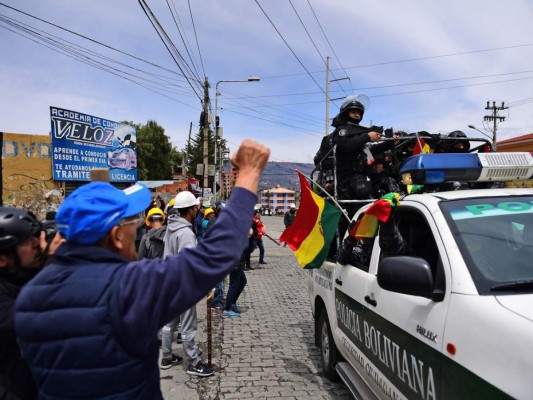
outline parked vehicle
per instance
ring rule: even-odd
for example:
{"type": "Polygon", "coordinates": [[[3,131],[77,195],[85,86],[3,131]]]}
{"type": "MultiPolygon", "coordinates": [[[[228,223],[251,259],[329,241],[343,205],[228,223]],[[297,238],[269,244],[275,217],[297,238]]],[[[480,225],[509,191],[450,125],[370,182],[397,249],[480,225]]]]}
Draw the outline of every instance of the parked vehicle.
{"type": "MultiPolygon", "coordinates": [[[[531,398],[533,391],[533,358],[530,353],[533,342],[533,203],[533,189],[475,189],[405,195],[395,213],[395,221],[406,243],[406,251],[399,256],[382,257],[378,236],[374,239],[368,265],[343,265],[326,261],[322,268],[309,271],[309,295],[315,322],[315,343],[320,347],[323,373],[332,380],[343,379],[356,399],[477,399],[531,398]]],[[[533,177],[533,157],[529,152],[472,154],[417,155],[404,164],[400,172],[410,175],[414,184],[436,183],[460,179],[476,182],[525,179],[533,177]]],[[[364,206],[353,219],[361,218],[368,206],[364,206]]]]}

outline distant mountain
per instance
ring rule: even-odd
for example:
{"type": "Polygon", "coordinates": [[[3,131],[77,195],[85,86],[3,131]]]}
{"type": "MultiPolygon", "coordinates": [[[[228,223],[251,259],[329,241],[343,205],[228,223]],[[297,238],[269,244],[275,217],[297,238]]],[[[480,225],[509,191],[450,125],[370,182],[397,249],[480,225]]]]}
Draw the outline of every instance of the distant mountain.
{"type": "Polygon", "coordinates": [[[307,176],[309,176],[315,165],[308,163],[276,162],[268,162],[260,178],[259,187],[260,190],[269,189],[273,188],[279,185],[284,188],[294,190],[299,190],[300,187],[298,177],[295,171],[297,169],[307,176]]]}

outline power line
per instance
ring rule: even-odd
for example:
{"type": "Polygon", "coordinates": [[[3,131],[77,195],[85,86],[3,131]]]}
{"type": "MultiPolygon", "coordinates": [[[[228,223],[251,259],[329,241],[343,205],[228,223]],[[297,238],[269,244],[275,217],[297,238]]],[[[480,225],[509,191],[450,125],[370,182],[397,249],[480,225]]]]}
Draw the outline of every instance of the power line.
{"type": "MultiPolygon", "coordinates": [[[[158,79],[158,81],[151,80],[141,77],[138,78],[160,85],[168,85],[179,88],[184,87],[168,81],[173,80],[180,81],[174,78],[166,77],[144,70],[132,66],[91,50],[49,33],[30,26],[0,13],[0,21],[35,38],[76,56],[77,57],[71,57],[83,61],[84,59],[91,60],[97,63],[108,68],[113,68],[106,64],[93,59],[92,56],[111,62],[142,73],[158,79]]],[[[4,28],[38,44],[42,44],[35,41],[30,38],[12,30],[4,28]]],[[[50,46],[44,46],[54,50],[50,46]]]]}
{"type": "MultiPolygon", "coordinates": [[[[239,92],[232,90],[225,90],[234,95],[239,95],[242,97],[234,97],[226,98],[224,99],[232,101],[239,100],[249,100],[254,103],[261,107],[261,112],[264,112],[262,108],[274,108],[287,113],[287,110],[284,108],[276,106],[271,103],[264,101],[257,100],[256,98],[247,96],[242,96],[239,92]]],[[[291,120],[298,119],[304,120],[306,121],[313,120],[317,123],[322,123],[323,121],[314,115],[303,112],[299,112],[297,113],[291,113],[290,118],[291,120]]],[[[243,106],[244,108],[252,110],[256,110],[257,109],[249,106],[243,106]]]]}
{"type": "MultiPolygon", "coordinates": [[[[460,80],[477,79],[501,76],[514,75],[528,73],[532,73],[533,70],[528,70],[524,71],[512,72],[497,74],[482,75],[466,77],[454,78],[439,80],[425,81],[405,83],[377,86],[366,87],[356,88],[353,90],[359,90],[382,89],[387,88],[409,86],[440,83],[458,81],[460,80]]],[[[276,94],[271,95],[255,96],[250,96],[244,97],[257,98],[282,97],[297,96],[301,96],[322,94],[322,92],[304,92],[300,93],[276,94]]],[[[334,90],[333,93],[340,92],[334,90]]]]}
{"type": "MultiPolygon", "coordinates": [[[[348,76],[348,74],[342,65],[342,64],[339,59],[324,30],[309,0],[307,0],[307,2],[312,12],[319,27],[335,58],[346,76],[348,76]]],[[[350,86],[352,92],[354,91],[351,80],[349,80],[350,86]]]]}
{"type": "Polygon", "coordinates": [[[325,92],[320,85],[311,74],[300,59],[299,58],[291,47],[277,28],[273,22],[259,3],[258,0],[254,0],[259,7],[265,16],[268,20],[286,45],[297,60],[314,82],[322,91],[325,95],[325,92]]]}
{"type": "MultiPolygon", "coordinates": [[[[127,56],[133,58],[137,60],[151,65],[157,68],[164,70],[173,74],[180,75],[176,73],[176,72],[149,61],[146,60],[101,42],[81,34],[73,31],[61,26],[45,20],[10,6],[0,2],[0,5],[13,10],[29,17],[67,32],[99,45],[127,56]]],[[[183,77],[187,78],[184,74],[183,77]]]]}
{"type": "Polygon", "coordinates": [[[190,0],[188,0],[189,11],[190,13],[193,29],[196,41],[198,53],[200,58],[202,69],[204,73],[204,77],[206,75],[205,72],[203,61],[199,45],[199,43],[196,30],[190,2],[190,0]]]}
{"type": "Polygon", "coordinates": [[[400,95],[419,93],[435,91],[447,90],[468,87],[481,86],[494,84],[511,82],[518,81],[533,79],[533,77],[528,77],[524,78],[521,78],[506,80],[495,81],[491,82],[474,84],[462,85],[453,86],[440,88],[435,88],[423,90],[412,91],[387,94],[381,94],[369,96],[370,97],[384,97],[400,95]]]}
{"type": "MultiPolygon", "coordinates": [[[[323,63],[327,65],[327,63],[310,34],[308,30],[293,4],[291,0],[289,0],[289,4],[290,4],[297,17],[301,24],[307,35],[314,47],[321,59],[322,59],[323,63]]],[[[344,90],[340,84],[341,83],[337,81],[337,83],[342,90],[344,91],[345,95],[347,95],[346,91],[344,90]]],[[[333,77],[336,79],[336,78],[332,72],[333,77]]]]}
{"type": "MultiPolygon", "coordinates": [[[[159,90],[171,91],[169,89],[153,86],[153,84],[161,84],[161,83],[153,81],[147,79],[121,70],[102,63],[88,56],[81,54],[70,46],[62,44],[48,37],[41,35],[37,32],[26,29],[23,29],[23,31],[43,41],[44,43],[8,28],[4,26],[0,26],[0,27],[50,49],[71,58],[103,71],[107,72],[131,82],[172,100],[192,108],[189,104],[183,102],[159,92],[159,90]],[[141,83],[135,79],[139,79],[153,83],[141,83]],[[120,75],[124,74],[129,76],[120,75]]],[[[14,28],[19,29],[15,25],[14,28]]]]}
{"type": "Polygon", "coordinates": [[[533,102],[533,97],[531,97],[529,98],[523,99],[512,102],[509,103],[509,107],[516,107],[527,104],[533,102]]]}
{"type": "MultiPolygon", "coordinates": [[[[299,127],[285,123],[275,121],[255,116],[250,115],[245,113],[238,112],[233,110],[228,110],[233,113],[238,114],[252,118],[262,120],[269,122],[272,122],[281,125],[290,127],[298,130],[309,135],[317,137],[323,137],[323,132],[321,132],[316,134],[310,133],[312,132],[299,127]]],[[[226,111],[228,111],[227,108],[226,111]]]]}
{"type": "MultiPolygon", "coordinates": [[[[389,61],[385,62],[357,65],[359,66],[346,67],[346,69],[355,69],[379,66],[401,63],[406,63],[410,62],[419,61],[442,58],[464,55],[474,54],[479,53],[496,51],[519,48],[524,47],[528,47],[533,46],[533,42],[532,44],[524,44],[493,48],[463,52],[445,54],[400,60],[389,61]]],[[[292,73],[294,74],[289,74],[266,77],[262,77],[263,80],[272,79],[302,75],[306,75],[303,73],[292,73]]],[[[323,71],[314,71],[313,74],[325,73],[323,71]]]]}
{"type": "MultiPolygon", "coordinates": [[[[261,113],[257,112],[254,108],[247,106],[242,105],[242,104],[235,100],[232,100],[237,106],[241,106],[237,108],[243,109],[243,108],[254,112],[262,116],[270,116],[274,118],[276,118],[276,122],[279,122],[279,118],[285,118],[282,116],[276,115],[269,113],[265,112],[264,109],[265,106],[262,107],[261,113]]],[[[313,126],[315,126],[319,123],[312,123],[307,120],[303,121],[298,121],[301,123],[313,126]]],[[[226,110],[226,108],[218,107],[222,110],[226,110]]],[[[231,108],[230,111],[232,110],[231,108]]]]}
{"type": "Polygon", "coordinates": [[[185,41],[181,31],[176,20],[177,16],[179,20],[179,16],[176,9],[175,8],[174,2],[172,2],[172,4],[174,8],[176,16],[174,14],[171,7],[170,6],[169,0],[166,0],[170,13],[173,19],[179,34],[181,38],[190,60],[191,60],[194,69],[196,73],[196,78],[199,79],[199,73],[189,51],[187,44],[185,41]]]}
{"type": "MultiPolygon", "coordinates": [[[[186,75],[183,70],[180,64],[174,55],[169,45],[171,45],[177,53],[178,57],[184,61],[183,58],[179,52],[175,47],[170,38],[159,23],[157,19],[148,6],[144,0],[138,0],[141,7],[152,24],[154,28],[178,67],[184,76],[186,75]],[[167,39],[169,43],[163,38],[163,35],[167,39]]],[[[187,78],[187,81],[198,98],[202,101],[202,97],[200,95],[196,90],[192,84],[190,79],[187,78]]],[[[200,84],[199,79],[194,83],[200,84]]],[[[184,64],[188,67],[186,63],[184,64]]]]}
{"type": "MultiPolygon", "coordinates": [[[[519,78],[506,80],[502,80],[482,83],[461,85],[451,86],[439,88],[434,88],[401,92],[394,93],[380,94],[369,95],[369,97],[385,97],[401,95],[410,94],[438,91],[454,89],[468,87],[480,86],[510,82],[526,80],[533,79],[533,77],[526,77],[524,78],[519,78]]],[[[279,104],[273,105],[273,107],[281,107],[293,105],[300,105],[321,103],[322,99],[317,101],[279,104]]],[[[356,88],[355,90],[361,90],[356,88]]]]}

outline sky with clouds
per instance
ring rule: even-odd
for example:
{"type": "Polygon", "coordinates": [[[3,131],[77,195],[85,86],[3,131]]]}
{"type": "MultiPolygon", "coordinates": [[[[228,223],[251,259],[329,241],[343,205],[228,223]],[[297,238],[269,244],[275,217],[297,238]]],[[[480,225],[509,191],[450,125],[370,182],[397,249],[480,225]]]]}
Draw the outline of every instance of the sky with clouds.
{"type": "MultiPolygon", "coordinates": [[[[211,110],[215,108],[215,87],[218,81],[245,80],[250,76],[260,76],[261,82],[219,82],[218,114],[231,150],[235,150],[243,138],[252,138],[271,147],[273,161],[311,162],[326,130],[326,56],[330,59],[330,99],[339,99],[348,95],[364,93],[372,100],[362,122],[411,132],[423,130],[439,134],[461,129],[470,136],[479,137],[480,133],[468,128],[471,123],[491,137],[493,129],[483,123],[487,100],[512,106],[498,114],[506,117],[497,130],[499,140],[533,132],[533,64],[533,3],[529,1],[490,2],[478,0],[461,1],[329,0],[144,0],[175,46],[174,60],[138,2],[129,0],[0,0],[0,131],[16,133],[47,134],[50,130],[49,106],[56,106],[116,121],[126,120],[141,123],[154,120],[164,127],[173,144],[183,149],[192,121],[194,133],[198,132],[203,83],[206,76],[210,84],[211,110]]],[[[330,101],[329,118],[336,116],[341,100],[330,101]]]]}

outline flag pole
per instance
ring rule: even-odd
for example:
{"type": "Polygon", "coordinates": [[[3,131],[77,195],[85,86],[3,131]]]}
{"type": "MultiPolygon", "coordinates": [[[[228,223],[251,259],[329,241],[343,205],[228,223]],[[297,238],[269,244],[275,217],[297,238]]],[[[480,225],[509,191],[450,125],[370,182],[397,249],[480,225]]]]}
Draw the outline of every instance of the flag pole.
{"type": "Polygon", "coordinates": [[[307,179],[322,191],[334,204],[342,213],[348,221],[349,222],[351,222],[349,217],[345,209],[340,206],[340,205],[335,198],[330,195],[325,189],[316,182],[309,177],[308,177],[296,168],[296,173],[301,175],[307,179]]]}

